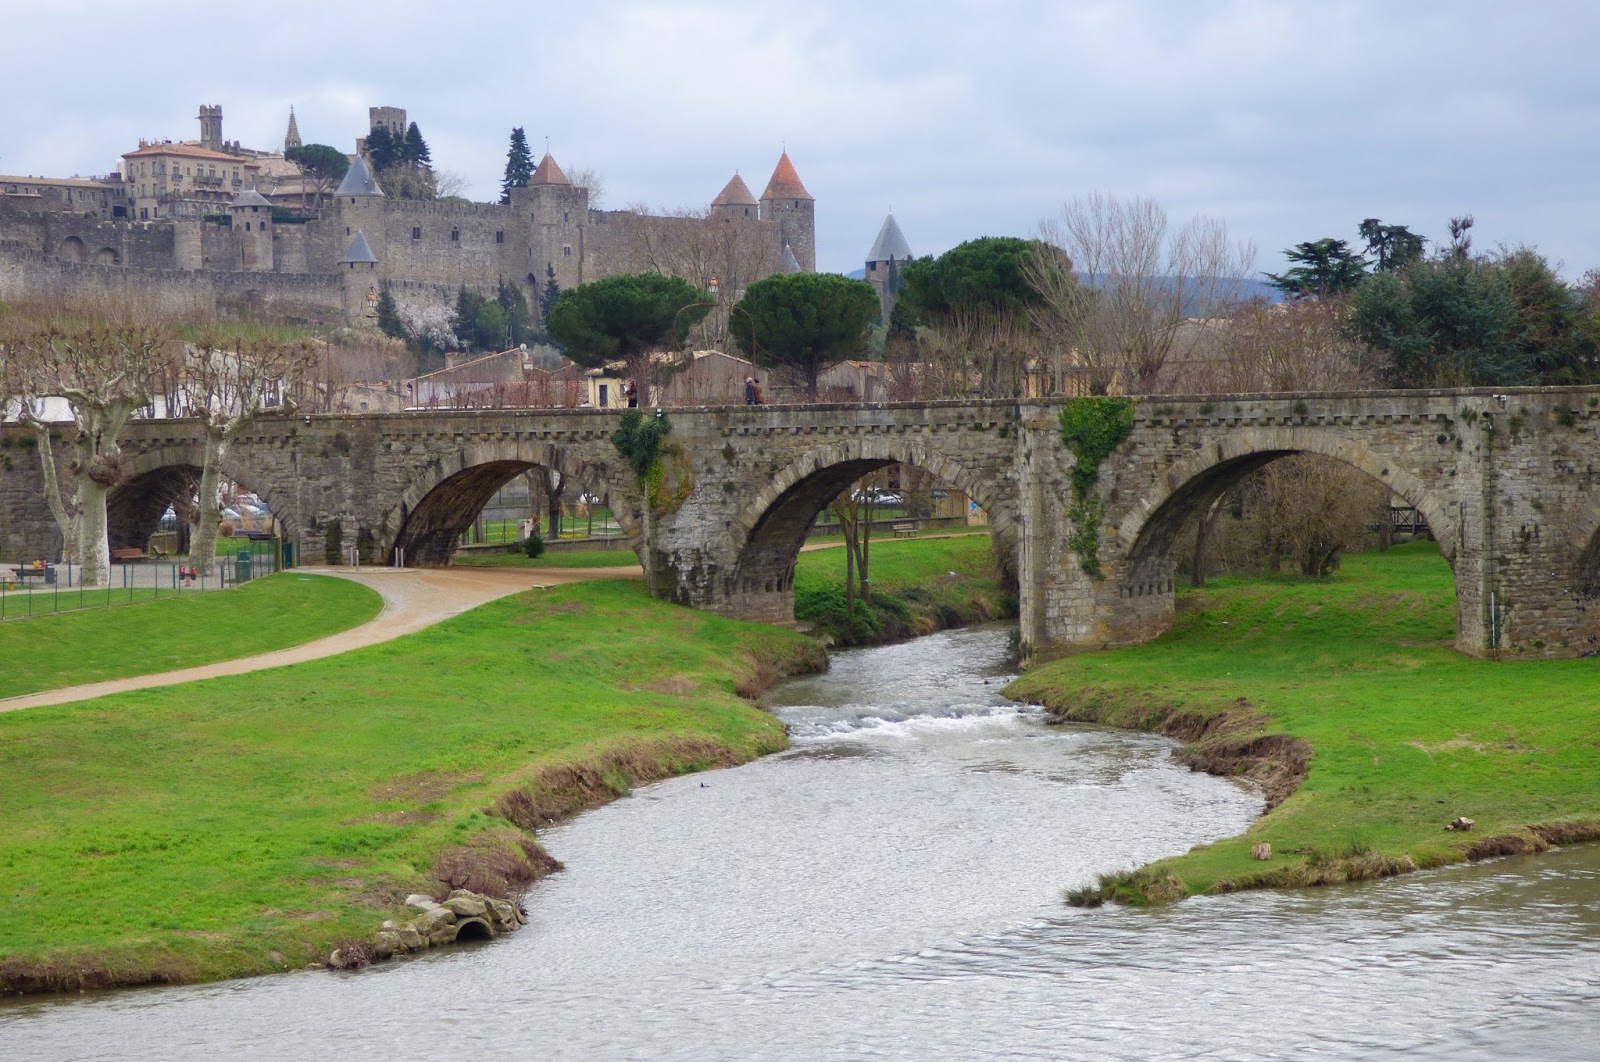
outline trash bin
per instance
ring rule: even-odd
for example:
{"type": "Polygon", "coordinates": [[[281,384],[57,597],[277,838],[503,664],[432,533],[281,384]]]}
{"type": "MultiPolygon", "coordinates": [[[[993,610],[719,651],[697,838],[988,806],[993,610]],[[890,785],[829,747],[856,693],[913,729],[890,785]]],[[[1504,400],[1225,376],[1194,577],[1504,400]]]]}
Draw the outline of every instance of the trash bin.
{"type": "Polygon", "coordinates": [[[44,572],[44,581],[45,585],[55,585],[57,581],[57,573],[56,568],[52,565],[46,565],[44,572]]]}
{"type": "Polygon", "coordinates": [[[250,580],[252,576],[252,558],[249,548],[241,548],[237,554],[235,565],[235,578],[237,583],[242,583],[250,580]]]}
{"type": "Polygon", "coordinates": [[[288,570],[294,567],[294,544],[290,541],[285,540],[281,544],[281,570],[288,570]]]}

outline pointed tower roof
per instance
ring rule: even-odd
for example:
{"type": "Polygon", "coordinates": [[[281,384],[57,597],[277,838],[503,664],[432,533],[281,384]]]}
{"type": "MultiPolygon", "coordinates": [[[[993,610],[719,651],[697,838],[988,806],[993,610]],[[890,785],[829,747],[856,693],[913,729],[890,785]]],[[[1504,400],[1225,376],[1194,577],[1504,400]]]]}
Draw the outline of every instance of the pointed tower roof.
{"type": "Polygon", "coordinates": [[[786,150],[778,160],[778,166],[772,170],[772,179],[767,182],[767,190],[761,193],[762,200],[775,199],[812,199],[813,197],[800,182],[800,175],[794,171],[794,163],[789,161],[789,154],[786,150]]]}
{"type": "Polygon", "coordinates": [[[723,189],[711,203],[712,207],[721,206],[758,206],[757,201],[742,177],[736,173],[723,189]]]}
{"type": "Polygon", "coordinates": [[[528,182],[532,185],[565,185],[570,186],[571,182],[558,165],[551,154],[546,153],[528,182]]]}
{"type": "Polygon", "coordinates": [[[336,196],[383,196],[384,193],[362,157],[357,154],[335,193],[336,196]]]}
{"type": "Polygon", "coordinates": [[[233,207],[271,207],[272,203],[252,187],[243,191],[229,204],[233,207]]]}
{"type": "Polygon", "coordinates": [[[906,261],[913,257],[911,250],[892,212],[886,216],[874,243],[866,258],[867,262],[884,262],[893,259],[897,261],[906,261]]]}
{"type": "Polygon", "coordinates": [[[788,274],[802,273],[802,268],[789,243],[785,242],[782,247],[779,264],[781,272],[788,274]]]}
{"type": "Polygon", "coordinates": [[[297,123],[293,106],[291,105],[284,145],[286,153],[289,149],[303,146],[297,123]]]}
{"type": "Polygon", "coordinates": [[[362,230],[358,229],[351,243],[344,256],[339,260],[337,264],[376,264],[377,260],[362,230]]]}

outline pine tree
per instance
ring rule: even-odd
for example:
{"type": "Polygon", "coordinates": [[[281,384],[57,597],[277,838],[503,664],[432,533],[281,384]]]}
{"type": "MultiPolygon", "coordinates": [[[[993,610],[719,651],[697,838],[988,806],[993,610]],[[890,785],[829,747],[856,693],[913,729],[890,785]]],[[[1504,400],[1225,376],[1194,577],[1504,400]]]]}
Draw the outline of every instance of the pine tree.
{"type": "Polygon", "coordinates": [[[366,153],[373,170],[382,172],[389,169],[399,161],[403,144],[399,143],[387,128],[379,126],[370,130],[366,140],[366,153]]]}
{"type": "Polygon", "coordinates": [[[547,280],[540,298],[540,305],[541,321],[547,321],[550,310],[561,293],[561,289],[557,283],[552,263],[548,263],[547,268],[547,280]]]}
{"type": "Polygon", "coordinates": [[[523,292],[517,287],[501,279],[498,285],[496,299],[506,312],[508,321],[511,327],[511,342],[518,343],[526,341],[532,333],[529,307],[523,292]]]}
{"type": "MultiPolygon", "coordinates": [[[[458,322],[475,322],[480,310],[485,301],[483,297],[474,292],[469,291],[464,285],[459,289],[456,306],[456,314],[458,322]]],[[[466,338],[470,339],[473,333],[466,331],[466,338]]]]}
{"type": "Polygon", "coordinates": [[[409,126],[405,135],[400,155],[402,161],[410,162],[420,168],[429,166],[431,162],[431,154],[416,122],[412,121],[409,126]]]}
{"type": "Polygon", "coordinates": [[[516,127],[511,132],[510,141],[500,200],[501,204],[509,204],[511,189],[528,185],[535,168],[523,127],[516,127]]]}
{"type": "Polygon", "coordinates": [[[383,334],[392,338],[405,339],[406,333],[399,316],[396,302],[387,283],[380,285],[380,292],[377,307],[377,325],[383,334]]]}

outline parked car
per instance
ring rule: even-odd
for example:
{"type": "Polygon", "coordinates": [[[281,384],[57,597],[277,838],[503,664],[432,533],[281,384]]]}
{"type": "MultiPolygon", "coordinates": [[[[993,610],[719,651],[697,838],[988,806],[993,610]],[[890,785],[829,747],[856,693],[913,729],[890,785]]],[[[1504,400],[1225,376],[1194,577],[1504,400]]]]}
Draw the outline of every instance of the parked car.
{"type": "Polygon", "coordinates": [[[899,506],[903,504],[902,496],[898,492],[885,488],[857,488],[852,494],[852,498],[859,504],[872,504],[878,506],[899,506]]]}

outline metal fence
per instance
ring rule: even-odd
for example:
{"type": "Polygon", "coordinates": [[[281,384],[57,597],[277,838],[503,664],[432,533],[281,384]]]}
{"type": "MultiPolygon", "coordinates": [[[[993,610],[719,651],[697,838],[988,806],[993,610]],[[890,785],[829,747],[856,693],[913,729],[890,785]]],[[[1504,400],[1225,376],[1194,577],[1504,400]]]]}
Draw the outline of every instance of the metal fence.
{"type": "Polygon", "coordinates": [[[185,557],[112,564],[108,582],[101,586],[83,586],[81,565],[29,562],[0,564],[0,622],[84,609],[109,607],[229,589],[263,575],[282,570],[287,559],[278,540],[222,540],[212,576],[194,575],[185,557]]]}

